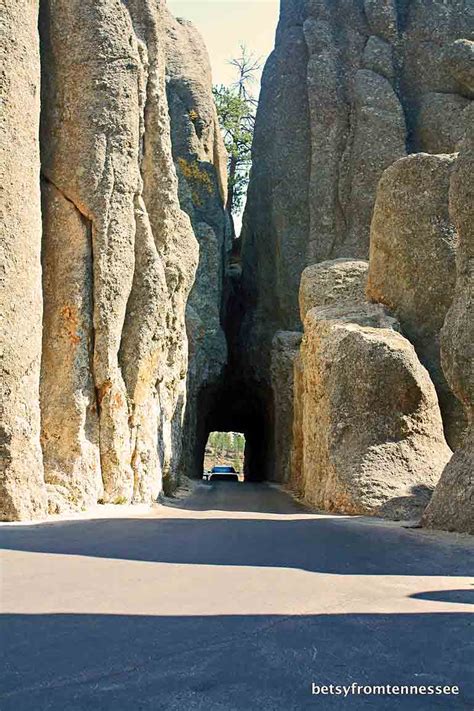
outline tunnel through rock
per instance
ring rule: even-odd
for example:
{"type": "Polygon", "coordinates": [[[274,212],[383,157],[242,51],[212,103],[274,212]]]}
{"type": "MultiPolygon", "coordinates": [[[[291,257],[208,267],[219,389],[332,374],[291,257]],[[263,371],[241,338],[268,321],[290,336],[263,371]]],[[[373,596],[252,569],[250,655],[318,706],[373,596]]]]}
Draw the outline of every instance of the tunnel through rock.
{"type": "Polygon", "coordinates": [[[198,421],[198,430],[194,476],[202,476],[206,443],[211,432],[240,432],[245,436],[244,473],[246,481],[261,481],[272,478],[271,466],[273,441],[272,437],[271,406],[271,392],[255,382],[243,382],[237,379],[223,377],[222,382],[202,389],[199,394],[197,403],[198,421]]]}

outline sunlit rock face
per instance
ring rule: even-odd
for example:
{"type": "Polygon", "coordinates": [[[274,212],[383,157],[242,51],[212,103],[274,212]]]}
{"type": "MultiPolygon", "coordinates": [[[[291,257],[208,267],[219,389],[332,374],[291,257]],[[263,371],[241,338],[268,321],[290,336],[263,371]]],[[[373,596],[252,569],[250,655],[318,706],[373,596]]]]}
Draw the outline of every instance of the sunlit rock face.
{"type": "Polygon", "coordinates": [[[17,311],[16,323],[11,323],[12,349],[6,425],[7,453],[2,494],[3,518],[27,518],[46,513],[46,490],[51,512],[84,508],[101,499],[108,502],[153,501],[162,489],[163,480],[177,477],[186,394],[187,350],[185,311],[197,264],[198,246],[189,218],[179,207],[177,178],[171,151],[170,127],[165,81],[166,9],[163,2],[140,0],[92,2],[46,1],[41,4],[38,38],[38,5],[30,2],[26,19],[15,2],[8,14],[13,49],[6,70],[6,86],[17,98],[11,104],[11,165],[6,208],[12,241],[9,262],[11,313],[17,311]],[[39,151],[37,134],[40,120],[39,62],[42,67],[41,98],[42,278],[40,268],[39,151]],[[41,385],[37,391],[41,361],[41,385]],[[40,404],[42,453],[40,448],[40,404]]]}
{"type": "Polygon", "coordinates": [[[458,242],[458,234],[450,212],[449,195],[451,178],[456,168],[456,155],[413,154],[396,162],[385,171],[379,183],[371,229],[370,260],[367,293],[372,301],[384,303],[397,315],[405,334],[414,345],[422,363],[426,366],[437,389],[448,443],[453,450],[461,444],[466,422],[462,406],[447,382],[442,369],[440,353],[440,333],[453,299],[456,281],[456,253],[458,242]]]}
{"type": "Polygon", "coordinates": [[[1,170],[2,263],[0,396],[1,400],[0,519],[38,518],[45,515],[47,506],[40,443],[39,377],[40,373],[42,300],[40,255],[41,249],[41,218],[39,181],[40,167],[38,132],[40,109],[40,58],[37,31],[38,1],[26,3],[14,0],[2,5],[2,53],[3,67],[0,81],[3,109],[1,152],[1,170]]]}
{"type": "Polygon", "coordinates": [[[352,514],[374,514],[397,519],[418,518],[427,504],[451,452],[444,439],[441,417],[435,389],[426,370],[420,363],[412,345],[400,332],[399,323],[380,305],[367,303],[364,293],[368,267],[367,262],[340,259],[320,263],[304,270],[300,294],[301,314],[304,325],[304,336],[294,377],[298,404],[294,427],[294,448],[290,484],[307,502],[321,509],[352,514]]]}

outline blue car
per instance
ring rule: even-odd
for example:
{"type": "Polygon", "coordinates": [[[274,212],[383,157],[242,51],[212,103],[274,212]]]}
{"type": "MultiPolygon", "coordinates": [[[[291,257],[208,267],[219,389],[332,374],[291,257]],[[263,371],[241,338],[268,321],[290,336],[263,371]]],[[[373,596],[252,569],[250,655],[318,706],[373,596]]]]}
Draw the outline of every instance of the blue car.
{"type": "Polygon", "coordinates": [[[203,481],[211,481],[212,478],[219,479],[226,479],[231,480],[244,481],[240,474],[236,471],[234,467],[229,465],[215,465],[210,471],[204,472],[203,477],[203,481]]]}

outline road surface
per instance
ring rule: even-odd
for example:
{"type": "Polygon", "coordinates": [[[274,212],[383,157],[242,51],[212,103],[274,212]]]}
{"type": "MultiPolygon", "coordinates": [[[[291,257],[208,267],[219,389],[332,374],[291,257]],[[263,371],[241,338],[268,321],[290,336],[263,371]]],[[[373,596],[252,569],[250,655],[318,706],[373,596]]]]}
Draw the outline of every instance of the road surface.
{"type": "Polygon", "coordinates": [[[372,519],[313,514],[300,507],[278,489],[269,485],[216,482],[210,485],[198,484],[193,495],[147,511],[139,508],[102,507],[102,518],[82,518],[31,525],[5,524],[0,527],[3,554],[2,591],[2,653],[0,704],[1,711],[171,711],[244,711],[310,709],[474,709],[473,598],[473,543],[469,537],[407,529],[398,524],[372,519]],[[322,685],[459,685],[460,695],[411,697],[312,694],[322,685]]]}

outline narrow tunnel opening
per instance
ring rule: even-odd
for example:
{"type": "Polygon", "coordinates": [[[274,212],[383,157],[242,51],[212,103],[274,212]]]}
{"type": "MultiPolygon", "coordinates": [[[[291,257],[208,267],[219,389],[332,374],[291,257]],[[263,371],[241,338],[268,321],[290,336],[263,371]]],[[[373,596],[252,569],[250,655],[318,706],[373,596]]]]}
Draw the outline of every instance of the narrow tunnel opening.
{"type": "Polygon", "coordinates": [[[246,438],[244,434],[239,432],[214,431],[209,434],[205,448],[204,457],[204,475],[213,474],[212,479],[234,479],[240,481],[244,480],[246,438]]]}
{"type": "Polygon", "coordinates": [[[255,382],[248,382],[239,378],[231,378],[228,372],[219,383],[201,389],[197,401],[198,424],[198,444],[199,452],[195,470],[195,477],[202,477],[208,462],[208,454],[206,450],[213,433],[239,433],[245,443],[242,459],[243,472],[245,481],[257,482],[273,478],[271,468],[273,445],[272,409],[271,390],[255,382]]]}

